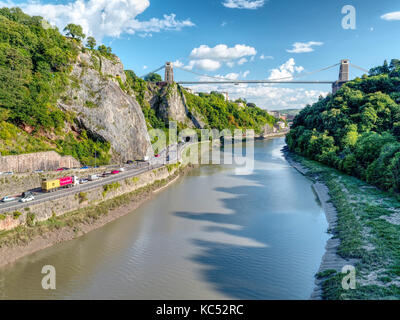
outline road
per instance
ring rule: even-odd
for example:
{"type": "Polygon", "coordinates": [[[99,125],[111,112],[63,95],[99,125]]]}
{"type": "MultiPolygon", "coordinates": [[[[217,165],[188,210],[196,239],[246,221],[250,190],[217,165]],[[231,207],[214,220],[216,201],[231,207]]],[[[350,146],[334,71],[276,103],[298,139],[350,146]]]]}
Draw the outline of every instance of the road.
{"type": "Polygon", "coordinates": [[[58,199],[103,186],[108,184],[137,176],[147,171],[148,171],[163,167],[167,163],[175,163],[177,159],[177,155],[186,147],[191,143],[185,143],[187,144],[176,146],[178,145],[173,145],[159,153],[159,157],[152,158],[149,162],[145,163],[145,167],[141,168],[138,168],[134,166],[125,166],[125,172],[121,172],[118,174],[102,178],[98,180],[89,182],[67,189],[62,189],[52,193],[34,192],[35,200],[25,203],[19,202],[20,197],[13,201],[5,203],[0,203],[0,213],[16,211],[17,210],[34,205],[49,201],[58,199]],[[169,161],[167,161],[167,155],[169,155],[169,161]]]}

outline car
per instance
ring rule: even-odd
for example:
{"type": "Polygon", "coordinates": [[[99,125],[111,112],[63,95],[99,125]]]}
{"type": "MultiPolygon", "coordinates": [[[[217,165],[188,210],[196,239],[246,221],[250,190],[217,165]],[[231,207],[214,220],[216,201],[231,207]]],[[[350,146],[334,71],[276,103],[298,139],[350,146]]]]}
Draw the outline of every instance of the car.
{"type": "Polygon", "coordinates": [[[126,170],[126,169],[121,167],[122,168],[117,169],[121,172],[125,172],[126,170]]]}
{"type": "Polygon", "coordinates": [[[160,157],[160,154],[156,154],[155,157],[158,158],[160,157]]]}
{"type": "Polygon", "coordinates": [[[42,173],[45,171],[43,170],[38,169],[40,170],[35,170],[34,173],[42,173]]]}
{"type": "Polygon", "coordinates": [[[4,202],[10,202],[16,200],[16,198],[11,196],[7,196],[3,197],[1,201],[4,202]]]}
{"type": "Polygon", "coordinates": [[[89,166],[85,166],[80,168],[82,170],[90,169],[90,167],[89,166]]]}
{"type": "Polygon", "coordinates": [[[97,175],[90,175],[88,178],[89,181],[94,181],[99,179],[99,176],[97,175]]]}
{"type": "Polygon", "coordinates": [[[135,163],[136,162],[132,160],[128,160],[126,163],[126,164],[131,165],[135,163]]]}
{"type": "Polygon", "coordinates": [[[9,172],[5,172],[2,174],[7,175],[11,175],[15,174],[11,171],[9,172]]]}
{"type": "Polygon", "coordinates": [[[35,200],[34,196],[32,195],[33,194],[29,195],[25,197],[24,197],[19,201],[23,203],[28,202],[35,200]]]}
{"type": "Polygon", "coordinates": [[[116,174],[119,174],[121,172],[117,170],[115,170],[110,173],[114,175],[116,174]]]}
{"type": "Polygon", "coordinates": [[[66,169],[62,168],[59,168],[55,170],[59,172],[60,171],[64,171],[66,169]]]}
{"type": "Polygon", "coordinates": [[[79,183],[82,184],[84,184],[88,182],[90,180],[84,179],[80,179],[79,183]]]}

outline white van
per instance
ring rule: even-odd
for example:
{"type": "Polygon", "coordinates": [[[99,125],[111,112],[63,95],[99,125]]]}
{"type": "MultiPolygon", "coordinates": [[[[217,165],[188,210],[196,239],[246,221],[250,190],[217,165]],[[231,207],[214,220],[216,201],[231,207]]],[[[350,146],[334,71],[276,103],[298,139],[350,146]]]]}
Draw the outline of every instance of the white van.
{"type": "Polygon", "coordinates": [[[94,181],[99,179],[98,175],[90,175],[88,178],[89,181],[94,181]]]}

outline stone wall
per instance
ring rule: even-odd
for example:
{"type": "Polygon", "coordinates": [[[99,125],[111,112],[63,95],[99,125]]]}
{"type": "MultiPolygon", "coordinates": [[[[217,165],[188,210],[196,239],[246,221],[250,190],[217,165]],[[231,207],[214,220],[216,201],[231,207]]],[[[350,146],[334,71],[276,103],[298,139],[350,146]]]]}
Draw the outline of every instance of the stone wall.
{"type": "Polygon", "coordinates": [[[5,230],[10,230],[20,225],[24,225],[26,222],[28,214],[35,214],[35,221],[44,221],[50,218],[54,215],[59,216],[69,212],[97,204],[124,194],[129,193],[153,183],[158,180],[163,180],[174,174],[179,169],[175,168],[169,172],[166,166],[161,168],[143,173],[133,178],[126,178],[119,181],[119,187],[104,193],[104,188],[100,187],[84,192],[85,199],[83,202],[81,197],[79,197],[79,190],[75,195],[70,195],[60,199],[45,202],[30,206],[23,209],[19,209],[20,216],[14,217],[12,212],[1,214],[2,216],[0,220],[0,231],[5,230]]]}
{"type": "Polygon", "coordinates": [[[5,172],[12,171],[17,173],[20,172],[31,172],[37,170],[43,170],[47,171],[56,170],[57,168],[64,167],[72,168],[75,167],[80,167],[80,163],[74,158],[70,156],[60,156],[57,152],[53,151],[49,151],[47,152],[43,152],[27,154],[7,156],[0,156],[0,171],[5,172]]]}

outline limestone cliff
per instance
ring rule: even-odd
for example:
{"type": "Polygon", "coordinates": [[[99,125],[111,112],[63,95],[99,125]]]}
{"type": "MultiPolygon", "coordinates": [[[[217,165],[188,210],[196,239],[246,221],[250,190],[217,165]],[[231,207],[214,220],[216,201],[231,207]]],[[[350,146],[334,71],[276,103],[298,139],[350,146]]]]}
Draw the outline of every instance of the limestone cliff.
{"type": "Polygon", "coordinates": [[[78,123],[93,134],[103,138],[111,144],[114,161],[125,161],[140,158],[153,154],[144,116],[141,108],[134,97],[124,92],[121,87],[126,81],[123,65],[118,58],[109,59],[90,51],[84,53],[80,53],[70,75],[71,83],[63,97],[59,101],[58,106],[65,111],[73,111],[76,115],[78,123]]]}
{"type": "Polygon", "coordinates": [[[201,115],[190,113],[187,106],[185,97],[182,92],[180,87],[176,84],[164,84],[159,87],[157,85],[149,83],[147,86],[146,100],[155,111],[157,116],[167,122],[171,120],[181,123],[190,128],[204,128],[205,123],[201,115]]]}

